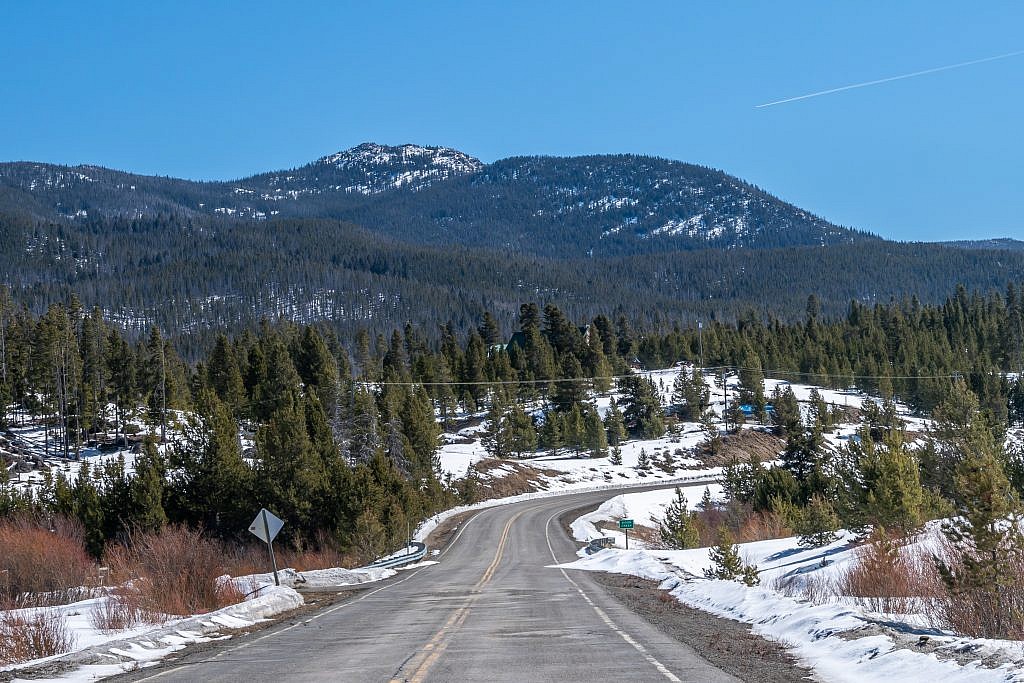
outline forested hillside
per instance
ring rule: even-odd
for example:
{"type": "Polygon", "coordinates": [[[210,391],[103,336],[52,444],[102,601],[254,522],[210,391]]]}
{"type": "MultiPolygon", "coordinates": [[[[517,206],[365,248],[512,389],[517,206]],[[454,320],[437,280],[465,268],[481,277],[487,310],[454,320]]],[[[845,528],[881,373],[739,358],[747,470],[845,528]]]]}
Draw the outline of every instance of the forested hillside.
{"type": "MultiPolygon", "coordinates": [[[[1024,303],[1012,284],[1003,295],[983,296],[960,288],[940,306],[907,303],[869,307],[853,304],[845,317],[822,317],[815,298],[808,300],[804,320],[791,324],[748,314],[735,324],[713,323],[701,330],[680,324],[663,333],[635,330],[625,317],[570,318],[556,306],[521,305],[514,330],[503,328],[486,312],[467,335],[446,328],[435,343],[412,325],[375,338],[364,331],[342,339],[305,325],[265,326],[232,339],[220,334],[197,365],[185,364],[157,329],[134,345],[97,310],[86,312],[75,301],[51,307],[39,318],[13,306],[0,291],[0,401],[20,410],[0,414],[0,427],[27,420],[45,426],[51,455],[74,458],[86,441],[123,436],[126,422],[140,415],[152,434],[132,478],[115,461],[94,478],[80,476],[72,485],[58,471],[39,497],[0,485],[0,514],[33,509],[77,517],[87,529],[90,547],[98,556],[105,543],[137,525],[152,529],[167,520],[200,525],[229,538],[240,538],[253,509],[266,504],[288,521],[288,542],[298,545],[325,543],[372,555],[403,538],[406,522],[475,495],[467,484],[441,481],[437,459],[439,424],[488,409],[491,445],[501,453],[567,448],[583,453],[616,445],[629,434],[659,437],[674,414],[697,420],[705,412],[708,392],[681,372],[673,405],[663,407],[649,379],[629,373],[630,362],[657,368],[684,361],[738,374],[744,388],[739,400],[752,402],[763,417],[766,397],[758,388],[766,376],[844,388],[852,386],[903,400],[917,410],[932,410],[961,388],[977,398],[973,412],[995,435],[1024,419],[1024,387],[1004,374],[1024,365],[1024,303]],[[592,391],[605,392],[617,381],[623,400],[601,420],[591,401],[592,391]],[[163,456],[153,446],[167,425],[181,420],[185,426],[163,456]],[[542,409],[542,420],[523,412],[527,400],[542,409]],[[239,430],[254,435],[244,452],[239,430]],[[501,343],[515,330],[514,343],[501,343]]],[[[1009,471],[1016,485],[1024,483],[1024,468],[1009,471]]],[[[790,419],[776,397],[776,419],[790,419]]]]}
{"type": "Polygon", "coordinates": [[[308,323],[323,322],[344,335],[363,327],[378,333],[412,321],[434,339],[449,320],[463,332],[487,309],[508,327],[523,300],[554,302],[574,318],[590,318],[605,310],[618,310],[639,326],[655,328],[669,320],[734,320],[748,309],[790,320],[801,317],[807,296],[815,293],[825,314],[843,314],[851,301],[869,304],[914,296],[923,302],[937,302],[959,283],[984,292],[1024,276],[1024,251],[993,249],[1002,243],[970,244],[981,248],[895,243],[830,224],[721,171],[663,159],[625,155],[566,158],[518,157],[487,164],[456,150],[416,146],[386,147],[368,143],[292,170],[259,175],[233,182],[198,182],[128,174],[92,166],[70,168],[36,163],[0,163],[0,270],[15,299],[37,313],[75,293],[86,308],[97,307],[135,336],[155,325],[171,334],[189,359],[208,346],[216,332],[249,330],[262,318],[308,323]]]}
{"type": "Polygon", "coordinates": [[[326,219],[278,219],[254,222],[203,216],[146,219],[83,219],[71,222],[41,222],[25,217],[3,219],[0,266],[16,300],[38,312],[76,292],[85,307],[99,306],[108,317],[138,336],[155,324],[176,338],[190,357],[207,345],[218,331],[238,332],[252,327],[261,317],[311,323],[321,321],[346,334],[363,327],[380,333],[411,320],[435,338],[440,325],[452,321],[458,330],[466,330],[488,309],[506,326],[512,323],[523,299],[555,302],[575,318],[588,318],[607,310],[619,310],[640,326],[658,326],[668,320],[733,319],[749,308],[790,320],[802,316],[807,295],[816,294],[826,315],[843,313],[852,299],[867,304],[914,296],[925,302],[938,300],[960,283],[985,291],[1024,276],[1024,253],[961,250],[939,246],[895,244],[878,240],[832,246],[688,251],[620,257],[559,260],[507,251],[417,245],[378,235],[354,224],[326,219]]]}

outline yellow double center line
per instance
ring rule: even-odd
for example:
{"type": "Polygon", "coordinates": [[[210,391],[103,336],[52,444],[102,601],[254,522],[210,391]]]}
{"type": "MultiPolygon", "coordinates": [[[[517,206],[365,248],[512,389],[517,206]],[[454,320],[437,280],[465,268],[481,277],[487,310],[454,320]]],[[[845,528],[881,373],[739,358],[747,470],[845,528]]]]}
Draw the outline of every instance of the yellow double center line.
{"type": "Polygon", "coordinates": [[[430,670],[446,649],[453,635],[467,619],[471,608],[479,597],[481,591],[492,579],[502,559],[513,523],[528,510],[524,509],[511,517],[505,525],[499,539],[495,556],[479,580],[473,587],[470,595],[462,606],[453,611],[445,623],[434,635],[426,645],[404,664],[390,683],[422,683],[430,670]],[[412,671],[409,676],[401,676],[403,668],[412,671]]]}

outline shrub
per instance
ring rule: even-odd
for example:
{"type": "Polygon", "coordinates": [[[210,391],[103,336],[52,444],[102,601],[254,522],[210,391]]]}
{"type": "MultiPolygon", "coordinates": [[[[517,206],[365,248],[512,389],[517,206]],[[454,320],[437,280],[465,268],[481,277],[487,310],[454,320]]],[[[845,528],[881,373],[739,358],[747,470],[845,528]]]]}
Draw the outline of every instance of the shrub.
{"type": "Polygon", "coordinates": [[[56,611],[48,610],[33,610],[28,612],[8,612],[0,615],[0,665],[8,665],[70,652],[75,644],[75,639],[68,629],[65,617],[56,611]]]}
{"type": "Polygon", "coordinates": [[[108,554],[108,563],[117,581],[125,583],[128,590],[135,592],[138,604],[150,620],[158,621],[167,615],[181,616],[207,612],[242,600],[245,596],[233,583],[222,579],[226,572],[226,550],[221,543],[206,537],[202,531],[180,526],[169,526],[157,532],[130,534],[127,544],[115,547],[108,554]]]}
{"type": "Polygon", "coordinates": [[[754,512],[750,505],[731,500],[724,507],[716,506],[711,509],[695,511],[694,517],[700,536],[699,546],[708,547],[716,544],[718,540],[718,530],[724,526],[733,532],[736,542],[745,543],[786,537],[793,534],[786,519],[773,512],[754,512]]]}
{"type": "Polygon", "coordinates": [[[95,628],[105,632],[119,631],[132,628],[149,620],[147,613],[140,604],[140,596],[138,592],[129,588],[120,588],[115,590],[96,603],[90,613],[90,621],[95,628]]]}
{"type": "MultiPolygon", "coordinates": [[[[970,637],[1024,640],[1024,557],[1016,555],[1000,564],[1003,570],[996,583],[990,584],[979,582],[950,586],[940,576],[935,579],[934,597],[926,602],[926,610],[934,625],[970,637]]],[[[963,572],[966,559],[974,559],[972,550],[957,545],[946,539],[940,555],[942,567],[953,572],[963,572]]]]}
{"type": "Polygon", "coordinates": [[[856,550],[856,565],[839,575],[837,589],[841,594],[854,597],[870,611],[886,613],[908,613],[917,611],[920,605],[936,596],[937,584],[935,573],[930,564],[920,554],[908,552],[900,541],[889,536],[884,529],[878,528],[864,545],[856,550]]]}
{"type": "Polygon", "coordinates": [[[770,588],[789,597],[800,598],[817,605],[828,603],[836,593],[836,585],[829,577],[814,573],[788,574],[775,577],[770,588]]]}
{"type": "Polygon", "coordinates": [[[35,607],[72,602],[83,597],[86,592],[84,588],[94,570],[94,564],[85,549],[84,534],[81,525],[66,518],[56,516],[47,525],[40,520],[25,515],[0,520],[0,570],[7,570],[0,580],[0,605],[10,608],[31,606],[35,607]]]}

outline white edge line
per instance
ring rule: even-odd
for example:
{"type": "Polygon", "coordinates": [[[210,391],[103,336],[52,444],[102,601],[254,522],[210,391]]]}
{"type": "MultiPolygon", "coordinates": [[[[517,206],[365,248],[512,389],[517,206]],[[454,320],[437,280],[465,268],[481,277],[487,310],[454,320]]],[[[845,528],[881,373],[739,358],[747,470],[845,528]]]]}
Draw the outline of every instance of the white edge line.
{"type": "MultiPolygon", "coordinates": [[[[563,568],[557,567],[566,579],[595,611],[606,625],[639,653],[646,661],[654,666],[666,679],[675,683],[682,683],[680,678],[675,675],[663,664],[647,651],[645,647],[637,641],[615,623],[608,614],[595,603],[591,599],[586,593],[567,573],[563,568]]],[[[573,509],[573,507],[567,507],[552,514],[545,523],[545,538],[553,560],[558,565],[559,561],[554,552],[549,533],[550,522],[554,517],[573,509]]]]}

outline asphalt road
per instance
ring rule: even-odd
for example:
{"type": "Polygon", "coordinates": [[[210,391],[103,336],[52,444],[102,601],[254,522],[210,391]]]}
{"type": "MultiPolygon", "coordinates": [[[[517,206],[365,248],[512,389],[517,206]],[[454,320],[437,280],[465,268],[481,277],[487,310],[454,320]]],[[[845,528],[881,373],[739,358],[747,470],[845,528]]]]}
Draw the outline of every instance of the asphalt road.
{"type": "Polygon", "coordinates": [[[336,681],[348,682],[441,681],[533,682],[550,681],[688,681],[713,682],[738,680],[706,662],[693,649],[667,636],[612,597],[585,572],[548,567],[573,560],[578,546],[556,522],[560,514],[587,504],[598,504],[615,494],[607,491],[556,497],[485,509],[465,523],[434,565],[402,572],[389,582],[288,625],[282,625],[190,655],[159,668],[131,675],[132,680],[187,681],[336,681]]]}

